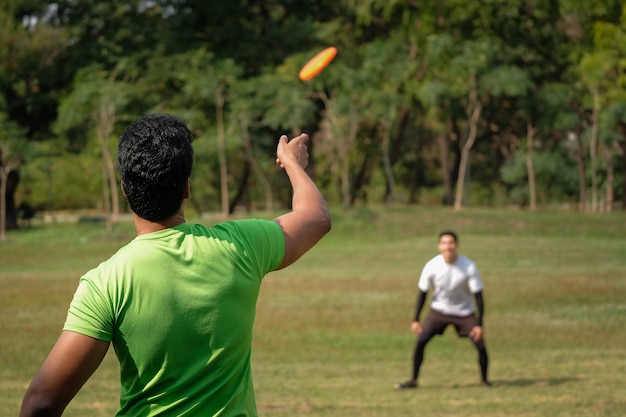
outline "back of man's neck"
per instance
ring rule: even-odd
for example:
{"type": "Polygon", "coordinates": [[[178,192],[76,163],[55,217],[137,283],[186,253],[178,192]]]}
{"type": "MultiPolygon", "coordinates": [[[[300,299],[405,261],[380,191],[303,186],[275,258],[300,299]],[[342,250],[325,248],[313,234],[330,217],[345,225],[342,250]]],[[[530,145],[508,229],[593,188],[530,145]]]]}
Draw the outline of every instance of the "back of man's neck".
{"type": "Polygon", "coordinates": [[[178,212],[173,216],[162,221],[155,222],[144,219],[137,215],[138,214],[133,213],[133,217],[137,236],[155,232],[178,226],[179,225],[185,223],[185,218],[183,212],[178,212]]]}

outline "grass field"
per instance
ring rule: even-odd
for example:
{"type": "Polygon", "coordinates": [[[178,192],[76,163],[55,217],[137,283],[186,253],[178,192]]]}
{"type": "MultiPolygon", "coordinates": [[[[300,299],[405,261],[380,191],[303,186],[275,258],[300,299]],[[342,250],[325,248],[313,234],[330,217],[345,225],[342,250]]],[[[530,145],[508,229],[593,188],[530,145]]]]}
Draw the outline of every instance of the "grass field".
{"type": "MultiPolygon", "coordinates": [[[[529,212],[480,209],[468,209],[458,213],[444,209],[402,208],[394,209],[363,209],[334,213],[334,231],[292,268],[269,275],[264,282],[258,304],[253,353],[253,367],[259,412],[262,417],[311,416],[345,417],[448,416],[478,417],[513,416],[625,416],[626,407],[626,213],[598,215],[564,212],[529,212]],[[417,279],[423,263],[436,254],[436,233],[445,228],[454,228],[460,235],[460,251],[477,262],[485,285],[486,315],[485,328],[490,360],[491,389],[480,386],[475,354],[469,342],[448,331],[428,346],[419,389],[399,392],[391,387],[409,376],[414,338],[409,329],[415,301],[417,279]]],[[[133,237],[132,224],[118,224],[112,235],[106,235],[103,225],[89,224],[42,226],[9,234],[9,240],[0,244],[0,416],[16,416],[24,391],[58,335],[80,274],[96,265],[133,237]]],[[[119,388],[117,364],[111,350],[100,368],[68,408],[65,416],[112,416],[116,410],[119,388]]]]}

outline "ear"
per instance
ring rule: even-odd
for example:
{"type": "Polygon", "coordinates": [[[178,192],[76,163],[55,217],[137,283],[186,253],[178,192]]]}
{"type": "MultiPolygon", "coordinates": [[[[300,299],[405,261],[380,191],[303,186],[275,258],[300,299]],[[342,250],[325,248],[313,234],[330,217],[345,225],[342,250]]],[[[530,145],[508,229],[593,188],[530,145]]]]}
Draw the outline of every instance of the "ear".
{"type": "Polygon", "coordinates": [[[188,179],[184,187],[183,193],[183,197],[184,199],[188,199],[191,197],[190,184],[190,180],[188,179]]]}
{"type": "Polygon", "coordinates": [[[123,196],[126,197],[126,192],[125,192],[123,183],[120,179],[120,186],[123,196]]]}

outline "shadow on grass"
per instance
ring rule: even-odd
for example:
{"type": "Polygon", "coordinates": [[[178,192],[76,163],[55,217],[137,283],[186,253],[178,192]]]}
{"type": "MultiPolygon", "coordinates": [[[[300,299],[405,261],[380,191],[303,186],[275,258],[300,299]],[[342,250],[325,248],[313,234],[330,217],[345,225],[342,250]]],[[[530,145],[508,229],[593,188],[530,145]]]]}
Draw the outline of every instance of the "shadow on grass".
{"type": "MultiPolygon", "coordinates": [[[[509,379],[497,379],[489,381],[493,384],[489,387],[484,387],[481,383],[461,384],[453,384],[448,386],[449,389],[455,389],[477,387],[477,388],[488,389],[500,387],[518,387],[520,388],[538,386],[556,386],[581,380],[580,378],[572,377],[556,377],[554,378],[537,378],[533,379],[531,378],[509,379]]],[[[419,388],[425,388],[424,386],[419,388]]]]}
{"type": "Polygon", "coordinates": [[[557,386],[563,384],[580,380],[580,378],[572,377],[556,377],[554,378],[538,378],[534,379],[526,378],[503,380],[491,380],[493,386],[500,386],[523,387],[528,387],[538,385],[553,386],[557,386]]]}

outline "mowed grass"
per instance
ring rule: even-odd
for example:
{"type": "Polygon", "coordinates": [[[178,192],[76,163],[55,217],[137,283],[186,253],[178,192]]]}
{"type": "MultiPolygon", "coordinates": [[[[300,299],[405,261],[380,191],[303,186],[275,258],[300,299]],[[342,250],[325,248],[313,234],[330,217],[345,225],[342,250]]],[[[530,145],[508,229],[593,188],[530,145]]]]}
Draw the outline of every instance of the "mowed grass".
{"type": "MultiPolygon", "coordinates": [[[[528,212],[508,210],[469,209],[459,212],[441,208],[381,208],[334,212],[334,231],[294,266],[267,276],[258,303],[253,352],[253,368],[259,413],[263,417],[310,416],[344,417],[348,416],[381,417],[420,415],[453,416],[624,416],[626,402],[626,213],[595,215],[566,212],[528,212]],[[436,254],[436,234],[446,227],[459,231],[461,252],[477,261],[485,286],[486,312],[485,328],[490,359],[491,388],[480,387],[476,355],[470,343],[450,330],[429,344],[418,390],[394,391],[393,384],[409,378],[414,337],[409,329],[415,303],[417,279],[424,263],[436,254]]],[[[96,265],[133,237],[132,224],[118,224],[112,235],[106,235],[103,225],[80,224],[38,227],[9,234],[9,240],[0,246],[0,416],[16,415],[24,392],[59,333],[79,275],[96,265]]],[[[119,399],[118,365],[111,349],[101,367],[67,409],[66,416],[113,416],[119,399]]]]}

